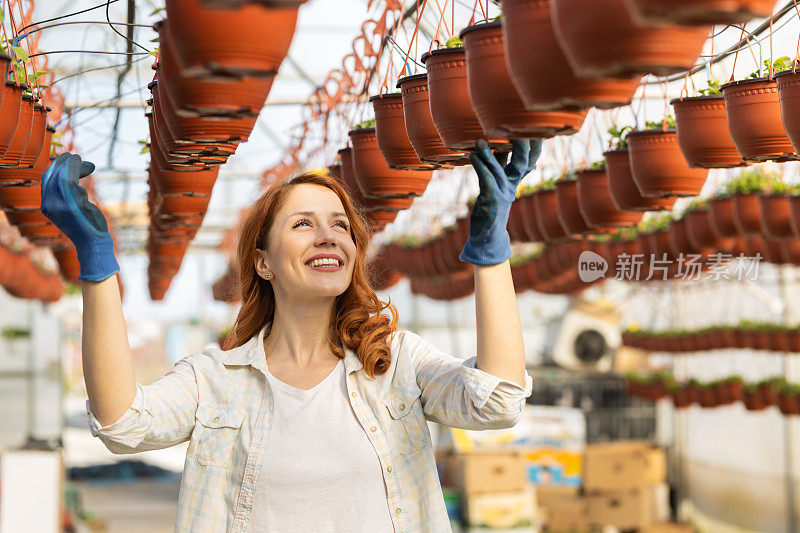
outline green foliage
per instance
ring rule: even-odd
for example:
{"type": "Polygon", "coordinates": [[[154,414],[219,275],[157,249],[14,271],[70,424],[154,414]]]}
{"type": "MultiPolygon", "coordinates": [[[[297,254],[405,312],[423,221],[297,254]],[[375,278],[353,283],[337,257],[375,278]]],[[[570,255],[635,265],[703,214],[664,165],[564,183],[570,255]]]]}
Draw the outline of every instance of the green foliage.
{"type": "Polygon", "coordinates": [[[0,337],[7,341],[13,341],[18,339],[29,338],[31,334],[30,330],[13,326],[8,326],[0,330],[0,337]]]}
{"type": "Polygon", "coordinates": [[[463,46],[463,42],[459,36],[455,35],[454,35],[447,40],[445,44],[446,49],[447,48],[454,48],[461,47],[463,46]]]}
{"type": "Polygon", "coordinates": [[[721,88],[720,90],[721,83],[715,76],[711,76],[708,81],[708,87],[699,91],[700,94],[704,96],[721,95],[721,88]]]}
{"type": "Polygon", "coordinates": [[[143,140],[138,140],[138,144],[142,146],[140,153],[141,154],[146,154],[150,152],[150,146],[148,142],[143,140]]]}
{"type": "Polygon", "coordinates": [[[540,182],[537,189],[540,190],[546,191],[550,190],[554,190],[555,186],[556,179],[554,178],[547,178],[549,179],[545,179],[540,182]]]}
{"type": "Polygon", "coordinates": [[[671,115],[666,115],[662,120],[656,121],[646,121],[646,130],[662,130],[666,124],[666,129],[675,129],[676,125],[674,117],[671,115]]]}
{"type": "Polygon", "coordinates": [[[738,175],[724,185],[718,195],[724,197],[739,194],[747,194],[764,192],[768,190],[771,191],[782,182],[780,174],[775,171],[762,167],[756,166],[744,170],[738,175]]]}
{"type": "Polygon", "coordinates": [[[790,69],[792,66],[792,59],[788,56],[783,56],[773,60],[767,59],[763,61],[759,68],[748,76],[748,79],[755,79],[769,76],[770,67],[772,67],[773,72],[779,72],[790,69]]]}
{"type": "Polygon", "coordinates": [[[575,181],[576,179],[575,173],[570,171],[569,171],[562,173],[556,180],[556,182],[569,181],[575,181]]]}
{"type": "Polygon", "coordinates": [[[375,126],[375,121],[374,117],[369,119],[365,120],[356,124],[353,128],[354,130],[367,129],[374,128],[375,126]]]}
{"type": "Polygon", "coordinates": [[[698,198],[700,197],[692,199],[689,204],[684,208],[684,214],[692,211],[706,210],[708,208],[709,198],[698,198]]]}
{"type": "Polygon", "coordinates": [[[604,159],[593,162],[589,167],[589,170],[600,170],[605,171],[606,169],[606,163],[605,159],[604,159]]]}
{"type": "Polygon", "coordinates": [[[780,390],[785,394],[790,395],[800,395],[800,384],[794,383],[787,383],[782,386],[780,390]]]}
{"type": "Polygon", "coordinates": [[[607,131],[611,136],[611,143],[615,150],[619,150],[628,149],[627,134],[632,130],[632,126],[627,126],[621,127],[614,125],[607,131]]]}
{"type": "Polygon", "coordinates": [[[534,193],[538,190],[538,186],[534,185],[526,184],[527,185],[523,185],[519,191],[519,197],[528,196],[534,193]]]}
{"type": "Polygon", "coordinates": [[[638,226],[638,232],[645,234],[668,230],[673,219],[671,212],[666,212],[664,213],[654,214],[642,220],[638,226]]]}

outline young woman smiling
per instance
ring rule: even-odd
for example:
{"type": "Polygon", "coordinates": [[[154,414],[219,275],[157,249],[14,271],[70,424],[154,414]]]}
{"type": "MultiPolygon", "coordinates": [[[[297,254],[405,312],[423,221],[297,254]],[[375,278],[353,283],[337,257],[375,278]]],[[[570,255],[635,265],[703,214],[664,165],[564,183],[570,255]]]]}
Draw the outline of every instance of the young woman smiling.
{"type": "Polygon", "coordinates": [[[477,356],[462,360],[442,352],[412,332],[398,331],[395,307],[379,300],[366,279],[365,253],[369,238],[366,224],[342,186],[331,177],[306,174],[269,189],[247,211],[238,243],[242,305],[233,328],[233,347],[226,351],[214,347],[182,359],[166,374],[148,386],[136,382],[115,273],[119,270],[103,215],[88,199],[78,180],[94,169],[70,153],[58,157],[42,179],[42,211],[75,243],[80,261],[83,296],[83,365],[88,396],[87,409],[91,431],[114,453],[134,453],[189,442],[179,497],[176,531],[211,532],[280,531],[405,532],[450,531],[426,420],[468,429],[504,428],[517,423],[533,384],[526,372],[521,329],[509,265],[510,247],[506,223],[519,181],[534,167],[541,146],[538,141],[516,141],[509,165],[480,141],[471,159],[480,180],[480,193],[471,216],[470,235],[460,258],[475,265],[477,324],[477,356]]]}

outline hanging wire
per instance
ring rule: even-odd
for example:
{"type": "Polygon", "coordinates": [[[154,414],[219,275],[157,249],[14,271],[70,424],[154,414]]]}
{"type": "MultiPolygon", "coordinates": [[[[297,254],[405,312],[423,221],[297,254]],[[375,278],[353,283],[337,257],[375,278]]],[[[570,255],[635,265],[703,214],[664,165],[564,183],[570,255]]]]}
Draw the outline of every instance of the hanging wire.
{"type": "Polygon", "coordinates": [[[108,0],[92,7],[81,10],[56,17],[35,22],[33,22],[19,29],[19,32],[25,31],[28,28],[49,22],[59,20],[80,14],[92,11],[106,6],[120,0],[108,0]]]}
{"type": "MultiPolygon", "coordinates": [[[[38,26],[27,32],[22,33],[17,37],[22,38],[45,29],[48,29],[60,26],[76,24],[98,24],[107,25],[109,22],[97,21],[68,21],[42,26],[38,26]]],[[[111,22],[112,25],[128,26],[148,28],[152,28],[152,25],[144,24],[134,24],[122,22],[111,22]]]]}
{"type": "Polygon", "coordinates": [[[108,51],[86,50],[52,50],[54,51],[39,52],[28,56],[31,58],[43,55],[66,53],[96,54],[115,55],[123,55],[127,56],[142,55],[152,55],[152,52],[130,52],[108,51]]]}
{"type": "MultiPolygon", "coordinates": [[[[134,40],[123,34],[116,29],[110,19],[109,8],[110,8],[111,0],[108,0],[106,4],[105,14],[107,23],[115,33],[130,43],[140,48],[148,53],[152,52],[147,48],[138,43],[134,40]]],[[[135,5],[132,0],[129,3],[129,7],[132,6],[135,10],[135,5]]]]}

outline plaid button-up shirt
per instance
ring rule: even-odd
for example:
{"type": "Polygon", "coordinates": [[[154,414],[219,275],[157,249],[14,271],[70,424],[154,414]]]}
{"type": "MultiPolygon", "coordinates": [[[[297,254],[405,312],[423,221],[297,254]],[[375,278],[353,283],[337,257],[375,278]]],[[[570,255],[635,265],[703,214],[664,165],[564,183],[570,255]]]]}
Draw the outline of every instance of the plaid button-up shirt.
{"type": "MultiPolygon", "coordinates": [[[[102,428],[86,402],[90,429],[113,453],[126,454],[168,447],[189,440],[179,495],[175,532],[247,532],[260,472],[273,418],[273,397],[266,378],[266,356],[262,345],[270,323],[244,345],[225,352],[213,347],[182,359],[166,374],[149,385],[138,385],[131,407],[115,422],[102,428]]],[[[357,418],[373,446],[381,465],[395,532],[430,532],[451,531],[439,482],[427,419],[448,426],[470,429],[494,429],[512,426],[521,418],[526,398],[532,393],[532,379],[527,374],[524,388],[475,368],[476,357],[463,361],[443,352],[410,331],[398,331],[391,340],[392,364],[387,372],[370,379],[354,351],[346,349],[344,359],[348,397],[357,418]]],[[[357,524],[343,524],[341,530],[357,531],[357,524]]]]}

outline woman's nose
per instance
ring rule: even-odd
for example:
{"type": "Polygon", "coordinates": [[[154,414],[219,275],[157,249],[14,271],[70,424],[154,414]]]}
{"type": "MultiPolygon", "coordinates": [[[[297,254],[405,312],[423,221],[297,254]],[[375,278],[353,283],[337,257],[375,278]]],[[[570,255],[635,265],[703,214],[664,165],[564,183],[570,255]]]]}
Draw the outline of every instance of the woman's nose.
{"type": "Polygon", "coordinates": [[[323,225],[319,227],[316,237],[315,241],[315,245],[320,246],[327,244],[332,245],[336,245],[336,237],[334,231],[329,227],[323,225]]]}

